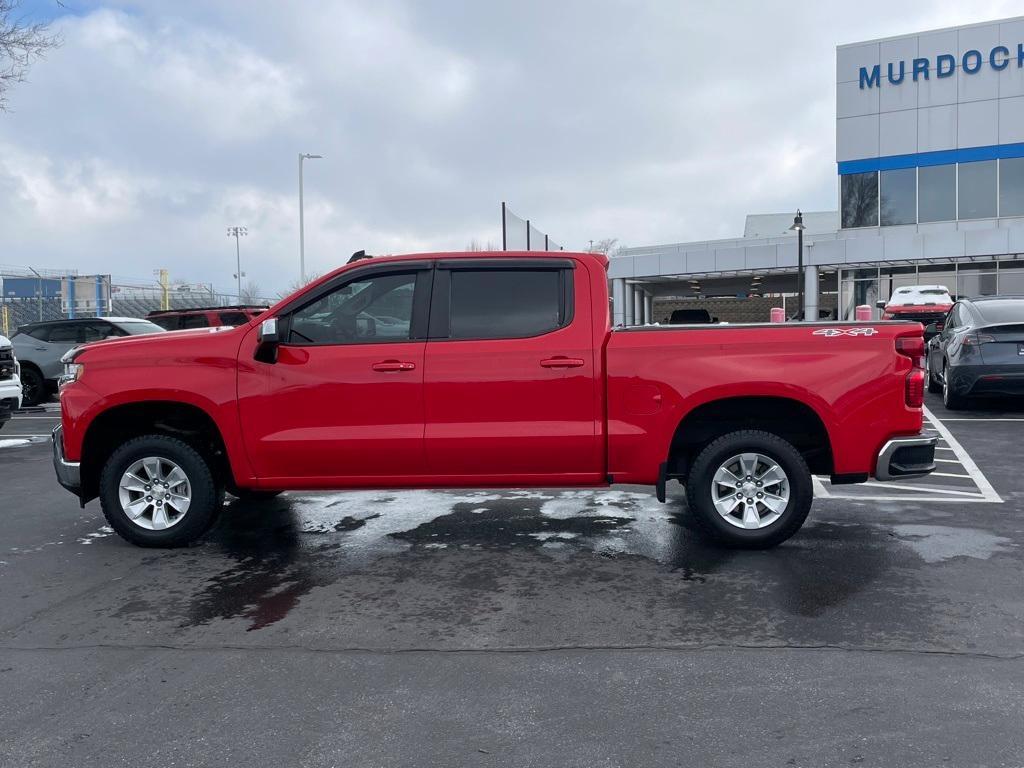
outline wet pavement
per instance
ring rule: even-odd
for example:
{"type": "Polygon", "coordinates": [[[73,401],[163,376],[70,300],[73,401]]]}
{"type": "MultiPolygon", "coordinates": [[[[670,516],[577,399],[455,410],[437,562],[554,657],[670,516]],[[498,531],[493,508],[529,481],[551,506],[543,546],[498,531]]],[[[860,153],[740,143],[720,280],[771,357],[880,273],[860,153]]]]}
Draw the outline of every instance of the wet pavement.
{"type": "Polygon", "coordinates": [[[54,482],[44,441],[52,413],[17,419],[4,430],[0,456],[0,764],[102,766],[244,764],[355,765],[856,765],[1024,765],[1024,482],[1019,471],[1024,408],[1012,406],[950,414],[929,397],[930,409],[1000,499],[932,502],[920,499],[818,498],[805,528],[782,547],[763,553],[717,549],[692,528],[678,487],[664,506],[645,488],[575,491],[360,492],[340,494],[290,494],[260,504],[229,502],[218,525],[198,546],[176,551],[141,550],[127,545],[106,528],[96,502],[83,509],[54,482]]]}

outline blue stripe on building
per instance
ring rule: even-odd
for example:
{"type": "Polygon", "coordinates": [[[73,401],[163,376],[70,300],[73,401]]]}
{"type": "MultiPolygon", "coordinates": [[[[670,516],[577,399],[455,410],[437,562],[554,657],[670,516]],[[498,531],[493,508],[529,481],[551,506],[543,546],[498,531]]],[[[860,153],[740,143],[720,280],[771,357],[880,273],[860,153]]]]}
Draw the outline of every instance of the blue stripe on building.
{"type": "Polygon", "coordinates": [[[838,162],[838,174],[843,175],[877,171],[983,161],[996,159],[1024,157],[1024,143],[1009,144],[974,147],[890,156],[844,161],[838,162]]]}

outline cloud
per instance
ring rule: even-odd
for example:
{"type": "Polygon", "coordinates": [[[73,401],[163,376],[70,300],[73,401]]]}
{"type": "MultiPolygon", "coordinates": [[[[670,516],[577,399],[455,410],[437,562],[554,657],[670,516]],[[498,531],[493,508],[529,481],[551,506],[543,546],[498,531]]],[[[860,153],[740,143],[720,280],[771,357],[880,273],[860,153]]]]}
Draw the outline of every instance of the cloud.
{"type": "Polygon", "coordinates": [[[311,272],[328,270],[362,247],[374,253],[463,248],[471,240],[500,241],[499,201],[504,200],[569,249],[609,236],[633,246],[739,235],[746,212],[835,208],[834,49],[840,43],[1006,16],[1015,12],[1010,3],[917,2],[795,3],[784,11],[764,2],[682,3],[665,0],[522,0],[517,3],[468,3],[461,0],[304,0],[303,4],[227,0],[67,0],[73,13],[56,20],[66,44],[31,71],[31,80],[10,93],[12,112],[0,115],[0,235],[6,251],[3,262],[150,278],[154,268],[169,267],[174,278],[231,286],[235,256],[224,227],[247,225],[242,267],[270,293],[293,281],[298,273],[297,156],[300,151],[326,155],[306,165],[307,261],[311,272]]]}

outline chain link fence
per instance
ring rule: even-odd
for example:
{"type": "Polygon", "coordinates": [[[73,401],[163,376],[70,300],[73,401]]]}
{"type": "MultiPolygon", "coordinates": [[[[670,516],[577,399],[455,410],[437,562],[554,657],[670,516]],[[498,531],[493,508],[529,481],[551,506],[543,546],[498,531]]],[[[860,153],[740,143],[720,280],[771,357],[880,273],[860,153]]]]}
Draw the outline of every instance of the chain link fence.
{"type": "Polygon", "coordinates": [[[272,305],[278,298],[242,296],[216,292],[212,286],[200,284],[170,286],[129,284],[111,282],[108,301],[99,302],[99,312],[96,301],[70,308],[59,284],[69,277],[78,277],[76,272],[44,270],[31,271],[26,269],[0,267],[0,334],[10,337],[19,326],[34,322],[68,319],[73,308],[75,317],[87,317],[99,315],[145,318],[150,312],[166,309],[183,309],[228,306],[241,304],[272,305]]]}

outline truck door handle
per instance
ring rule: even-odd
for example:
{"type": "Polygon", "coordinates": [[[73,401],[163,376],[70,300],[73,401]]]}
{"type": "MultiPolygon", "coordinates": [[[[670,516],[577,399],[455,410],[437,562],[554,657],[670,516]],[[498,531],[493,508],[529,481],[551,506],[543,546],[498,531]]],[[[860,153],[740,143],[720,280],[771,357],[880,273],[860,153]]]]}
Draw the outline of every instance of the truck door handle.
{"type": "Polygon", "coordinates": [[[386,372],[409,371],[416,369],[415,363],[395,360],[387,360],[372,364],[373,371],[386,372]]]}
{"type": "Polygon", "coordinates": [[[570,358],[563,356],[557,356],[551,358],[541,359],[540,366],[547,368],[573,368],[582,367],[586,362],[580,358],[570,358]]]}

